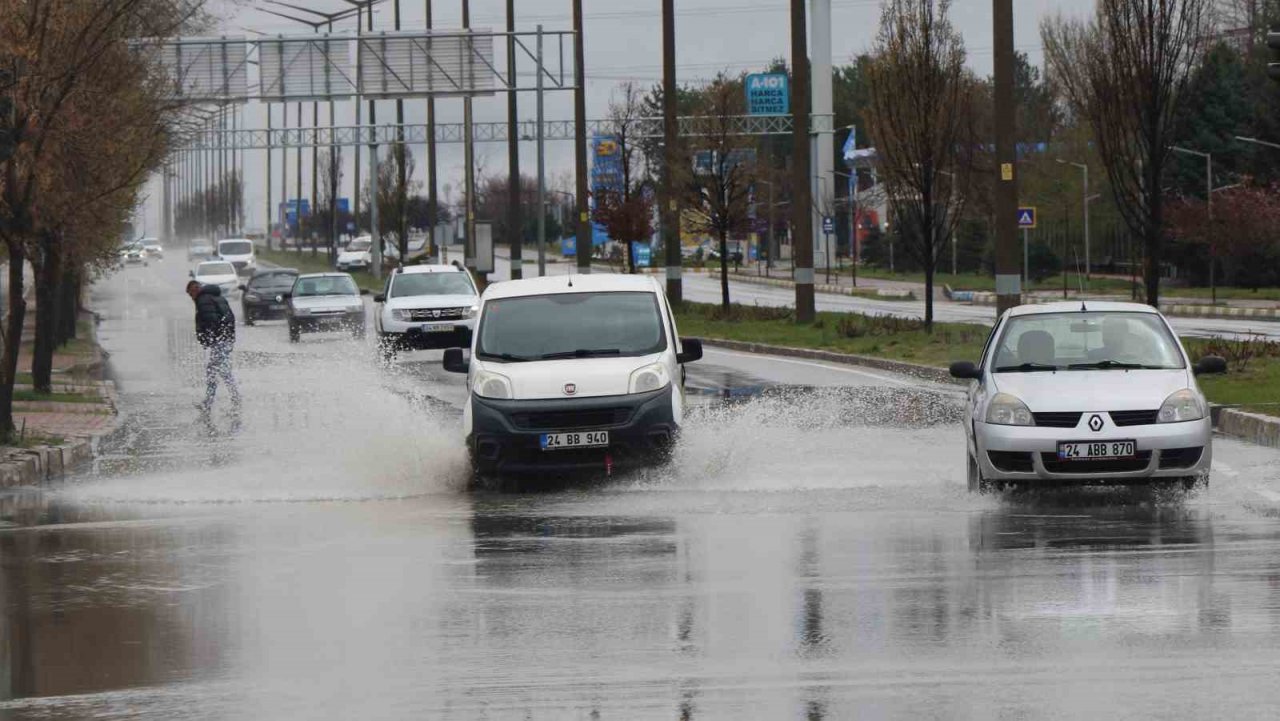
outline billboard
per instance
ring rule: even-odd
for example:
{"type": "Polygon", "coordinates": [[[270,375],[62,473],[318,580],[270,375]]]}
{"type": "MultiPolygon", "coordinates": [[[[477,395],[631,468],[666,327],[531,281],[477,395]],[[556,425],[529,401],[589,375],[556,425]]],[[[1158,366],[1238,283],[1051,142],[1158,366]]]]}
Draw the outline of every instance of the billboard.
{"type": "Polygon", "coordinates": [[[789,77],[784,73],[758,73],[747,76],[745,85],[748,113],[752,115],[785,115],[790,112],[789,101],[789,77]]]}

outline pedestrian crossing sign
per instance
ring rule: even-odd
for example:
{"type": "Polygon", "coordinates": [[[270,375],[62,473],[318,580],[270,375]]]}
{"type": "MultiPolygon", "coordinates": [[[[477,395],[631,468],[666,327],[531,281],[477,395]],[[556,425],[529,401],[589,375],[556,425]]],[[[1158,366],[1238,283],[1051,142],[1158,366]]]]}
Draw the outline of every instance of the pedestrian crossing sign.
{"type": "Polygon", "coordinates": [[[1035,207],[1019,207],[1017,213],[1018,227],[1024,229],[1033,229],[1037,227],[1037,215],[1035,207]]]}

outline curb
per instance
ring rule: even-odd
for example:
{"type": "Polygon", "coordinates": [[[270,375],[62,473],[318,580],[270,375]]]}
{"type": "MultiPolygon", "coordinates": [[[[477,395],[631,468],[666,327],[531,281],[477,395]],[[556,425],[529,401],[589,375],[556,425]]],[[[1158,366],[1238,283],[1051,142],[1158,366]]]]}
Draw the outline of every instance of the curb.
{"type": "Polygon", "coordinates": [[[952,378],[948,370],[931,366],[867,356],[821,350],[789,347],[750,342],[708,338],[701,339],[705,346],[750,353],[821,361],[840,364],[858,366],[881,370],[930,382],[951,385],[963,385],[968,382],[952,378]]]}
{"type": "MultiPolygon", "coordinates": [[[[114,419],[110,427],[91,437],[78,438],[58,446],[40,446],[28,449],[11,448],[0,452],[0,489],[46,485],[51,481],[64,477],[69,471],[94,459],[99,439],[115,432],[121,425],[115,382],[108,380],[100,380],[105,402],[114,419]]],[[[94,321],[90,326],[89,337],[95,350],[89,361],[76,367],[92,374],[100,374],[104,371],[106,355],[98,344],[97,331],[97,315],[89,312],[94,321]]]]}
{"type": "MultiPolygon", "coordinates": [[[[1206,318],[1228,318],[1255,319],[1269,321],[1280,321],[1280,308],[1255,308],[1220,306],[1201,304],[1163,304],[1159,307],[1162,314],[1173,317],[1206,318]]],[[[987,292],[961,291],[953,291],[950,296],[953,301],[975,305],[996,306],[996,294],[987,292]]],[[[1023,299],[1023,304],[1039,304],[1063,302],[1059,299],[1036,298],[1023,299]]]]}
{"type": "Polygon", "coordinates": [[[1220,432],[1263,447],[1280,448],[1280,418],[1272,416],[1229,408],[1222,408],[1217,415],[1216,429],[1220,432]]]}

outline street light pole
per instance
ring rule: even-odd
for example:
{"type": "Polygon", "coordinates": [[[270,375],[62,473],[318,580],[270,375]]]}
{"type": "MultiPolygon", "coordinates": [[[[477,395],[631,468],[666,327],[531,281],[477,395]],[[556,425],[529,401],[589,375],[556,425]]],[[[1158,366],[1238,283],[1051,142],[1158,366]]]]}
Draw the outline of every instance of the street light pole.
{"type": "MultiPolygon", "coordinates": [[[[1083,174],[1083,191],[1082,195],[1084,240],[1085,268],[1084,267],[1086,284],[1091,280],[1090,231],[1090,223],[1089,200],[1090,196],[1089,169],[1087,164],[1073,162],[1057,159],[1058,164],[1069,165],[1081,169],[1083,174]]],[[[1067,261],[1064,256],[1063,262],[1067,261]]]]}

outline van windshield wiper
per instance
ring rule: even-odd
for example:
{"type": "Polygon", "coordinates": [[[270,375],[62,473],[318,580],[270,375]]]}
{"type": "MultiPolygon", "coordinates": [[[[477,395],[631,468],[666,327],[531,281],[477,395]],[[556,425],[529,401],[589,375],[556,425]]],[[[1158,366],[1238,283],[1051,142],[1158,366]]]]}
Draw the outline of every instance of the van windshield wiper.
{"type": "Polygon", "coordinates": [[[506,353],[499,353],[477,352],[477,357],[484,359],[494,359],[509,362],[531,362],[533,358],[506,353]]]}
{"type": "Polygon", "coordinates": [[[1054,371],[1059,370],[1059,366],[1049,364],[1033,363],[1028,362],[1017,365],[1001,366],[996,368],[994,372],[1025,372],[1054,371]]]}
{"type": "Polygon", "coordinates": [[[1151,365],[1146,365],[1139,363],[1134,363],[1122,362],[1110,359],[1087,363],[1077,363],[1071,364],[1067,367],[1072,370],[1079,369],[1161,369],[1165,366],[1151,365]]]}
{"type": "Polygon", "coordinates": [[[553,359],[584,358],[602,356],[612,356],[621,354],[621,349],[578,349],[570,351],[551,353],[541,355],[539,359],[548,360],[553,359]]]}

